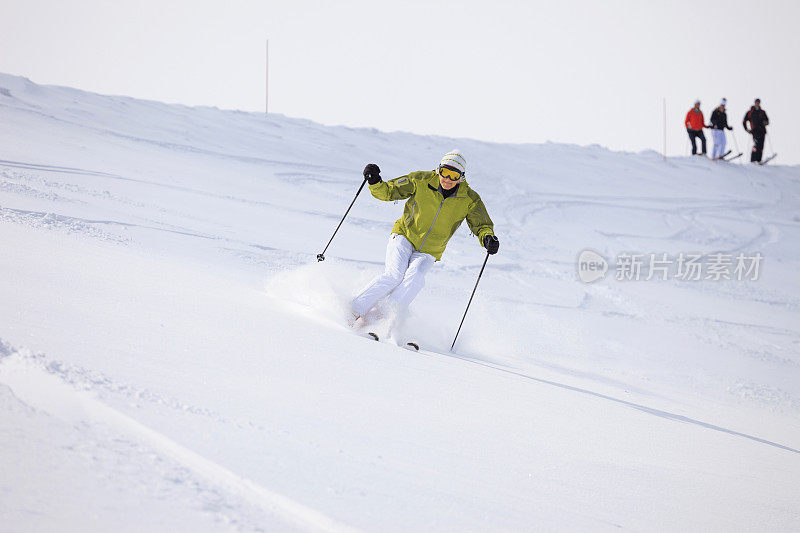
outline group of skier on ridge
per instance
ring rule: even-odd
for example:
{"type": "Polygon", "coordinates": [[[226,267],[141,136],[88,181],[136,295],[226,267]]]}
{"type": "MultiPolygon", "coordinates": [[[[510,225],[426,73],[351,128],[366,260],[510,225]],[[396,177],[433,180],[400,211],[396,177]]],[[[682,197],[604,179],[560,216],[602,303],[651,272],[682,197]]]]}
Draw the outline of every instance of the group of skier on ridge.
{"type": "MultiPolygon", "coordinates": [[[[706,139],[702,128],[711,128],[714,145],[712,153],[712,160],[721,160],[726,154],[726,140],[724,130],[732,130],[727,121],[726,106],[727,100],[723,97],[719,105],[713,110],[709,125],[705,124],[704,116],[700,108],[701,100],[696,100],[693,107],[688,112],[685,119],[685,124],[692,146],[692,155],[706,155],[706,139]],[[701,153],[697,154],[697,142],[699,138],[701,145],[701,153]]],[[[754,103],[744,116],[742,123],[744,128],[753,138],[753,146],[750,159],[753,164],[761,163],[766,133],[766,127],[769,123],[769,119],[766,113],[761,107],[760,99],[756,98],[754,103]]]]}

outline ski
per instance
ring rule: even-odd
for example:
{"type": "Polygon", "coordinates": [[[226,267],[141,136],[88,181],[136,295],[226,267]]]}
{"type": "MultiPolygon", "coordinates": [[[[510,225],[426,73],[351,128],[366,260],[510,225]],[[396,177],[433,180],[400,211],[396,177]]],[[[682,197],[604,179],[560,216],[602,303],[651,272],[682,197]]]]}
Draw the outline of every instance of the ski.
{"type": "Polygon", "coordinates": [[[733,150],[729,150],[723,154],[719,157],[716,159],[722,159],[724,160],[732,151],[733,150]]]}
{"type": "MultiPolygon", "coordinates": [[[[404,345],[400,347],[402,347],[410,350],[417,351],[420,349],[418,344],[414,342],[408,342],[404,345]]],[[[367,335],[376,341],[380,341],[379,334],[372,332],[368,332],[367,335]]]]}
{"type": "Polygon", "coordinates": [[[766,164],[777,156],[777,153],[770,156],[766,159],[760,162],[759,161],[759,165],[764,165],[766,164]]]}
{"type": "MultiPolygon", "coordinates": [[[[741,152],[736,155],[726,159],[723,156],[722,160],[726,161],[730,161],[734,160],[743,155],[743,153],[741,152]]],[[[728,153],[730,153],[729,151],[728,153]]]]}

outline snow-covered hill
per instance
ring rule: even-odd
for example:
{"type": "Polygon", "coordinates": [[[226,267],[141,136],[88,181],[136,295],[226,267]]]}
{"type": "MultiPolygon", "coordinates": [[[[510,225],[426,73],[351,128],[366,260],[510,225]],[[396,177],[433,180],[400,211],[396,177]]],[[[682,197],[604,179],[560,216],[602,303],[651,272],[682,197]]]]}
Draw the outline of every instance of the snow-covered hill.
{"type": "Polygon", "coordinates": [[[185,107],[37,85],[26,79],[0,74],[0,365],[0,523],[2,531],[547,530],[796,530],[800,515],[800,167],[735,165],[685,157],[664,162],[657,153],[634,154],[561,144],[511,145],[336,127],[280,116],[185,107]],[[501,252],[490,258],[454,352],[448,351],[485,254],[465,227],[460,229],[433,270],[399,337],[416,340],[428,351],[418,354],[356,335],[343,324],[345,304],[382,266],[387,235],[402,206],[361,195],[321,263],[315,261],[357,190],[365,163],[377,162],[386,178],[433,167],[453,147],[466,154],[469,183],[481,194],[495,222],[501,252]],[[579,281],[577,259],[588,248],[610,262],[606,279],[589,284],[579,281]],[[679,280],[678,259],[701,254],[702,280],[679,280]],[[736,270],[737,262],[761,255],[758,271],[736,270]],[[627,261],[641,255],[641,279],[632,281],[627,261]],[[651,254],[669,268],[649,275],[651,254]]]}

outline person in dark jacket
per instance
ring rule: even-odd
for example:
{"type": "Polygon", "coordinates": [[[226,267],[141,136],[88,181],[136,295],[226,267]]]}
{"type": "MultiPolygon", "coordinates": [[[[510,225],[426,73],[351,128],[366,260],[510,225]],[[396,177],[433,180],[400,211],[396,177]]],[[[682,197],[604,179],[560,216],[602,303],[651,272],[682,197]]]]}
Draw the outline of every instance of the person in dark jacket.
{"type": "Polygon", "coordinates": [[[727,122],[726,105],[727,101],[724,97],[718,106],[712,113],[710,120],[710,126],[712,130],[712,137],[714,142],[714,146],[712,152],[712,160],[717,160],[723,157],[725,153],[726,144],[725,129],[732,130],[727,122]]]}
{"type": "Polygon", "coordinates": [[[705,126],[704,117],[700,107],[701,102],[696,100],[693,108],[688,111],[685,120],[685,125],[692,144],[692,155],[697,155],[697,147],[696,139],[700,138],[702,149],[701,155],[706,155],[706,139],[702,130],[705,126]]]}
{"type": "Polygon", "coordinates": [[[756,98],[753,105],[745,115],[742,123],[745,130],[753,136],[753,146],[751,156],[751,163],[759,163],[762,159],[765,137],[767,132],[766,127],[769,123],[769,119],[766,113],[761,107],[759,98],[756,98]]]}

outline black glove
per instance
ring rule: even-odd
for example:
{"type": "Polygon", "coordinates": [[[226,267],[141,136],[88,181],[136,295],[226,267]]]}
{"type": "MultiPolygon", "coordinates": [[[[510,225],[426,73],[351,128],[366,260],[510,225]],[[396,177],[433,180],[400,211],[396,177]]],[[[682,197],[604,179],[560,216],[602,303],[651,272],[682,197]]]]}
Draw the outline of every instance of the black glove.
{"type": "Polygon", "coordinates": [[[725,128],[728,129],[730,131],[734,130],[733,129],[732,127],[728,126],[725,128]]]}
{"type": "Polygon", "coordinates": [[[363,172],[363,176],[368,182],[371,185],[381,182],[380,169],[376,164],[371,163],[367,164],[363,172]]]}
{"type": "Polygon", "coordinates": [[[499,249],[499,240],[496,236],[492,235],[488,235],[484,237],[483,244],[489,254],[496,254],[499,249]]]}

